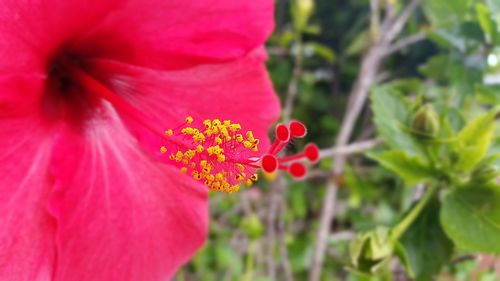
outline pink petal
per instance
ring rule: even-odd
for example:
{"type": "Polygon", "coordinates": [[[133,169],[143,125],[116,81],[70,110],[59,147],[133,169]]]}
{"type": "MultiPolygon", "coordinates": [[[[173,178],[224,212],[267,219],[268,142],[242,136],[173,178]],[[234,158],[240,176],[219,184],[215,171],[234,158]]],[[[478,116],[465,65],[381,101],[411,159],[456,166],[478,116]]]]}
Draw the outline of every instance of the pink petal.
{"type": "Polygon", "coordinates": [[[130,63],[157,68],[174,68],[190,66],[197,64],[231,59],[242,56],[263,44],[273,29],[273,23],[274,5],[272,0],[257,0],[245,1],[223,0],[212,1],[200,0],[148,0],[130,0],[122,8],[114,12],[100,25],[88,34],[89,38],[96,36],[103,39],[102,34],[111,34],[123,42],[122,48],[129,48],[134,60],[125,60],[130,63]]]}
{"type": "MultiPolygon", "coordinates": [[[[113,73],[111,80],[106,83],[114,86],[114,91],[126,99],[129,103],[147,115],[151,126],[156,127],[160,132],[165,129],[176,127],[184,122],[186,116],[191,115],[197,120],[202,120],[208,118],[230,119],[241,124],[244,130],[252,130],[257,138],[261,139],[260,148],[266,149],[268,145],[267,131],[271,123],[275,121],[279,114],[279,102],[269,79],[264,65],[262,55],[253,54],[242,59],[228,63],[213,65],[204,65],[184,70],[172,71],[158,71],[105,60],[94,61],[95,73],[113,73]]],[[[161,139],[158,135],[151,134],[138,123],[125,117],[127,124],[143,143],[147,144],[153,151],[158,151],[161,139]]]]}
{"type": "Polygon", "coordinates": [[[0,75],[22,72],[27,73],[46,73],[47,62],[57,49],[62,47],[66,43],[88,31],[90,27],[95,26],[125,2],[117,0],[92,1],[32,0],[34,1],[2,0],[0,4],[0,75]]]}
{"type": "Polygon", "coordinates": [[[244,55],[262,44],[273,29],[273,2],[269,0],[235,1],[229,0],[208,1],[200,0],[170,0],[90,1],[36,0],[32,1],[4,0],[0,2],[0,59],[3,63],[0,67],[0,74],[24,71],[43,73],[48,60],[62,46],[84,51],[83,56],[112,58],[130,63],[159,68],[178,68],[211,61],[227,60],[244,55]]]}
{"type": "Polygon", "coordinates": [[[134,139],[123,126],[111,106],[106,103],[99,115],[94,119],[83,132],[76,132],[69,128],[64,131],[55,147],[52,167],[56,182],[56,189],[50,201],[50,210],[58,222],[57,241],[58,251],[55,280],[89,280],[95,281],[166,280],[173,275],[177,268],[189,259],[205,240],[207,228],[207,189],[170,166],[160,164],[144,154],[134,139]]]}
{"type": "Polygon", "coordinates": [[[39,107],[34,107],[27,93],[38,92],[42,81],[33,77],[22,77],[12,76],[8,78],[0,78],[0,227],[0,280],[49,280],[52,275],[53,263],[55,256],[55,244],[53,238],[55,231],[55,221],[46,210],[46,202],[52,189],[52,181],[48,172],[48,166],[50,159],[50,150],[52,145],[51,130],[41,119],[38,111],[39,107]],[[20,93],[24,93],[23,99],[20,93]]]}

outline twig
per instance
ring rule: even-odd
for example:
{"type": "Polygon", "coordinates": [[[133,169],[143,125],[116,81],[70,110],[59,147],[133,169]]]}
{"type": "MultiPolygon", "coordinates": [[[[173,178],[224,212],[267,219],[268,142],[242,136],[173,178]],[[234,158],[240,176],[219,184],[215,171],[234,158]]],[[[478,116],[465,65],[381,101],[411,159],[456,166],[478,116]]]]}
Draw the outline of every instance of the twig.
{"type": "Polygon", "coordinates": [[[387,44],[394,40],[399,33],[400,33],[410,17],[414,12],[416,9],[420,4],[422,0],[412,0],[404,9],[400,14],[398,18],[392,23],[389,29],[382,34],[382,42],[386,43],[387,44]]]}
{"type": "Polygon", "coordinates": [[[421,41],[427,38],[427,37],[426,33],[422,32],[416,34],[408,36],[399,40],[393,44],[386,50],[385,49],[384,55],[387,56],[391,55],[394,53],[399,51],[404,48],[421,41]]]}
{"type": "Polygon", "coordinates": [[[286,56],[290,55],[290,52],[286,49],[279,47],[270,47],[266,48],[266,50],[269,55],[276,56],[286,56]]]}
{"type": "Polygon", "coordinates": [[[476,259],[477,257],[478,256],[471,254],[467,254],[469,255],[460,256],[450,261],[451,266],[452,265],[455,265],[465,261],[472,260],[476,259]]]}
{"type": "Polygon", "coordinates": [[[293,104],[297,95],[298,89],[298,83],[302,74],[303,68],[303,47],[302,40],[300,35],[298,35],[297,42],[297,52],[294,58],[294,66],[292,76],[290,82],[289,82],[284,105],[282,113],[282,120],[287,124],[290,119],[293,107],[293,104]]]}
{"type": "Polygon", "coordinates": [[[320,157],[321,159],[329,157],[336,157],[341,155],[344,156],[364,152],[383,143],[381,139],[373,139],[371,140],[361,141],[344,146],[340,147],[336,146],[331,148],[325,149],[320,150],[320,157]]]}
{"type": "MultiPolygon", "coordinates": [[[[367,53],[363,60],[360,75],[355,83],[353,90],[350,95],[349,104],[342,125],[339,135],[336,142],[336,147],[341,147],[345,146],[352,132],[356,120],[363,106],[370,87],[375,77],[375,72],[379,69],[381,53],[377,45],[367,53]]],[[[336,177],[332,177],[327,182],[326,193],[324,198],[320,221],[320,227],[318,232],[316,245],[311,264],[311,268],[309,278],[310,281],[318,281],[320,278],[322,266],[326,249],[328,234],[330,230],[330,223],[333,218],[338,186],[336,181],[336,177]]],[[[346,160],[344,156],[334,158],[333,174],[338,175],[343,172],[344,164],[346,160]]]]}
{"type": "Polygon", "coordinates": [[[266,266],[266,274],[270,279],[275,280],[276,276],[276,266],[274,254],[276,235],[275,223],[278,209],[277,210],[277,205],[280,199],[280,195],[278,192],[278,188],[275,180],[272,184],[270,192],[268,195],[268,210],[266,218],[266,266]]]}
{"type": "MultiPolygon", "coordinates": [[[[281,266],[283,270],[284,276],[284,281],[294,281],[290,263],[288,255],[288,250],[286,244],[285,237],[286,233],[285,224],[285,220],[286,204],[283,196],[281,196],[278,208],[279,208],[278,214],[277,237],[280,255],[280,260],[281,266]]],[[[277,181],[280,188],[279,192],[284,194],[286,189],[284,178],[280,177],[277,181]]]]}
{"type": "Polygon", "coordinates": [[[352,240],[356,237],[356,233],[351,231],[338,231],[340,232],[333,233],[330,235],[329,240],[334,243],[335,243],[352,240]]]}
{"type": "MultiPolygon", "coordinates": [[[[413,12],[419,4],[421,0],[412,0],[410,3],[394,21],[392,15],[385,18],[381,26],[380,35],[383,37],[379,40],[375,40],[374,44],[365,55],[362,60],[360,72],[349,96],[348,104],[339,134],[336,141],[336,147],[344,147],[348,142],[354,128],[355,123],[365,103],[370,88],[375,81],[377,73],[384,57],[384,50],[402,29],[413,12]]],[[[337,177],[329,177],[326,189],[320,221],[320,225],[317,236],[317,240],[311,263],[309,275],[309,281],[319,281],[321,275],[321,271],[327,244],[328,236],[332,219],[333,219],[338,186],[336,181],[337,177]]],[[[345,154],[334,158],[333,172],[335,176],[342,174],[346,160],[345,154]]]]}

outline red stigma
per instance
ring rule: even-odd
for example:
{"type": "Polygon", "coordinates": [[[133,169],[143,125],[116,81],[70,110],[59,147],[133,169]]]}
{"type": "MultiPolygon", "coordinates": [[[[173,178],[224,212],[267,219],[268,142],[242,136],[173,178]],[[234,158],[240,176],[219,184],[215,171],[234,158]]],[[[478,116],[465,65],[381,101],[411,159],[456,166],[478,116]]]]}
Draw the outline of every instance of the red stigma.
{"type": "Polygon", "coordinates": [[[299,162],[294,162],[296,163],[292,163],[289,168],[289,172],[291,176],[297,179],[301,179],[305,177],[306,173],[307,173],[306,168],[303,164],[299,162]]]}
{"type": "Polygon", "coordinates": [[[282,124],[278,124],[276,127],[275,132],[276,130],[276,139],[282,142],[286,142],[289,141],[290,137],[290,131],[286,125],[282,124]]]}
{"type": "Polygon", "coordinates": [[[294,120],[293,119],[290,123],[290,130],[293,137],[302,138],[307,134],[307,130],[305,126],[305,125],[298,121],[294,120]]]}
{"type": "Polygon", "coordinates": [[[316,163],[319,159],[320,155],[319,154],[319,149],[316,144],[312,143],[310,143],[306,145],[304,152],[306,156],[311,163],[316,163]]]}
{"type": "Polygon", "coordinates": [[[303,179],[307,173],[307,170],[304,164],[300,163],[299,161],[306,159],[311,163],[316,163],[319,159],[319,149],[316,144],[311,143],[307,144],[304,151],[294,155],[283,157],[278,157],[279,152],[294,138],[303,138],[308,133],[305,125],[298,121],[292,120],[288,126],[280,123],[275,127],[276,138],[269,149],[268,152],[261,157],[260,165],[263,170],[268,173],[272,173],[279,169],[286,171],[295,179],[303,179]]]}
{"type": "Polygon", "coordinates": [[[268,173],[272,173],[276,171],[278,168],[278,160],[275,156],[270,154],[265,154],[261,159],[261,165],[263,170],[268,173]]]}

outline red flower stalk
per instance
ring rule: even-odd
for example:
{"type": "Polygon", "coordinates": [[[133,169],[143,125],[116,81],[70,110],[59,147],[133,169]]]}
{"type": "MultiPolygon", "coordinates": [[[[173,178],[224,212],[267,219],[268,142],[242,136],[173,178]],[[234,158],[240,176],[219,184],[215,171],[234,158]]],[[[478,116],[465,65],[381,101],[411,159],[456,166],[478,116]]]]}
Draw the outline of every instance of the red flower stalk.
{"type": "Polygon", "coordinates": [[[262,149],[267,150],[269,142],[265,136],[267,128],[279,115],[279,107],[263,63],[266,57],[261,46],[272,30],[273,3],[269,0],[236,1],[230,0],[207,1],[199,0],[119,0],[92,1],[36,0],[32,1],[2,0],[0,6],[0,280],[145,280],[166,280],[204,243],[207,229],[207,190],[203,184],[180,172],[176,165],[157,152],[164,129],[182,123],[185,115],[191,115],[196,120],[215,119],[230,120],[252,130],[262,149]]]}

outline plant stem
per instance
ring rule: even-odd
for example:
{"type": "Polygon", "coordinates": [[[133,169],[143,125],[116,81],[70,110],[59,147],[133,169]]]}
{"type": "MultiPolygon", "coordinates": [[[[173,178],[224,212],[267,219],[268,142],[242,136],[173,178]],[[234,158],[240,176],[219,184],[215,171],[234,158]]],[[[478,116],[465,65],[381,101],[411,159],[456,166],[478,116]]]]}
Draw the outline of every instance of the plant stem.
{"type": "Polygon", "coordinates": [[[251,281],[252,279],[253,274],[254,258],[255,248],[256,242],[254,241],[250,241],[249,244],[248,252],[246,262],[246,268],[245,273],[242,280],[245,281],[251,281]]]}
{"type": "Polygon", "coordinates": [[[436,193],[438,189],[436,186],[429,186],[428,189],[424,195],[420,200],[413,208],[397,225],[393,227],[390,235],[393,241],[398,240],[402,236],[415,220],[424,208],[430,201],[436,193]]]}

